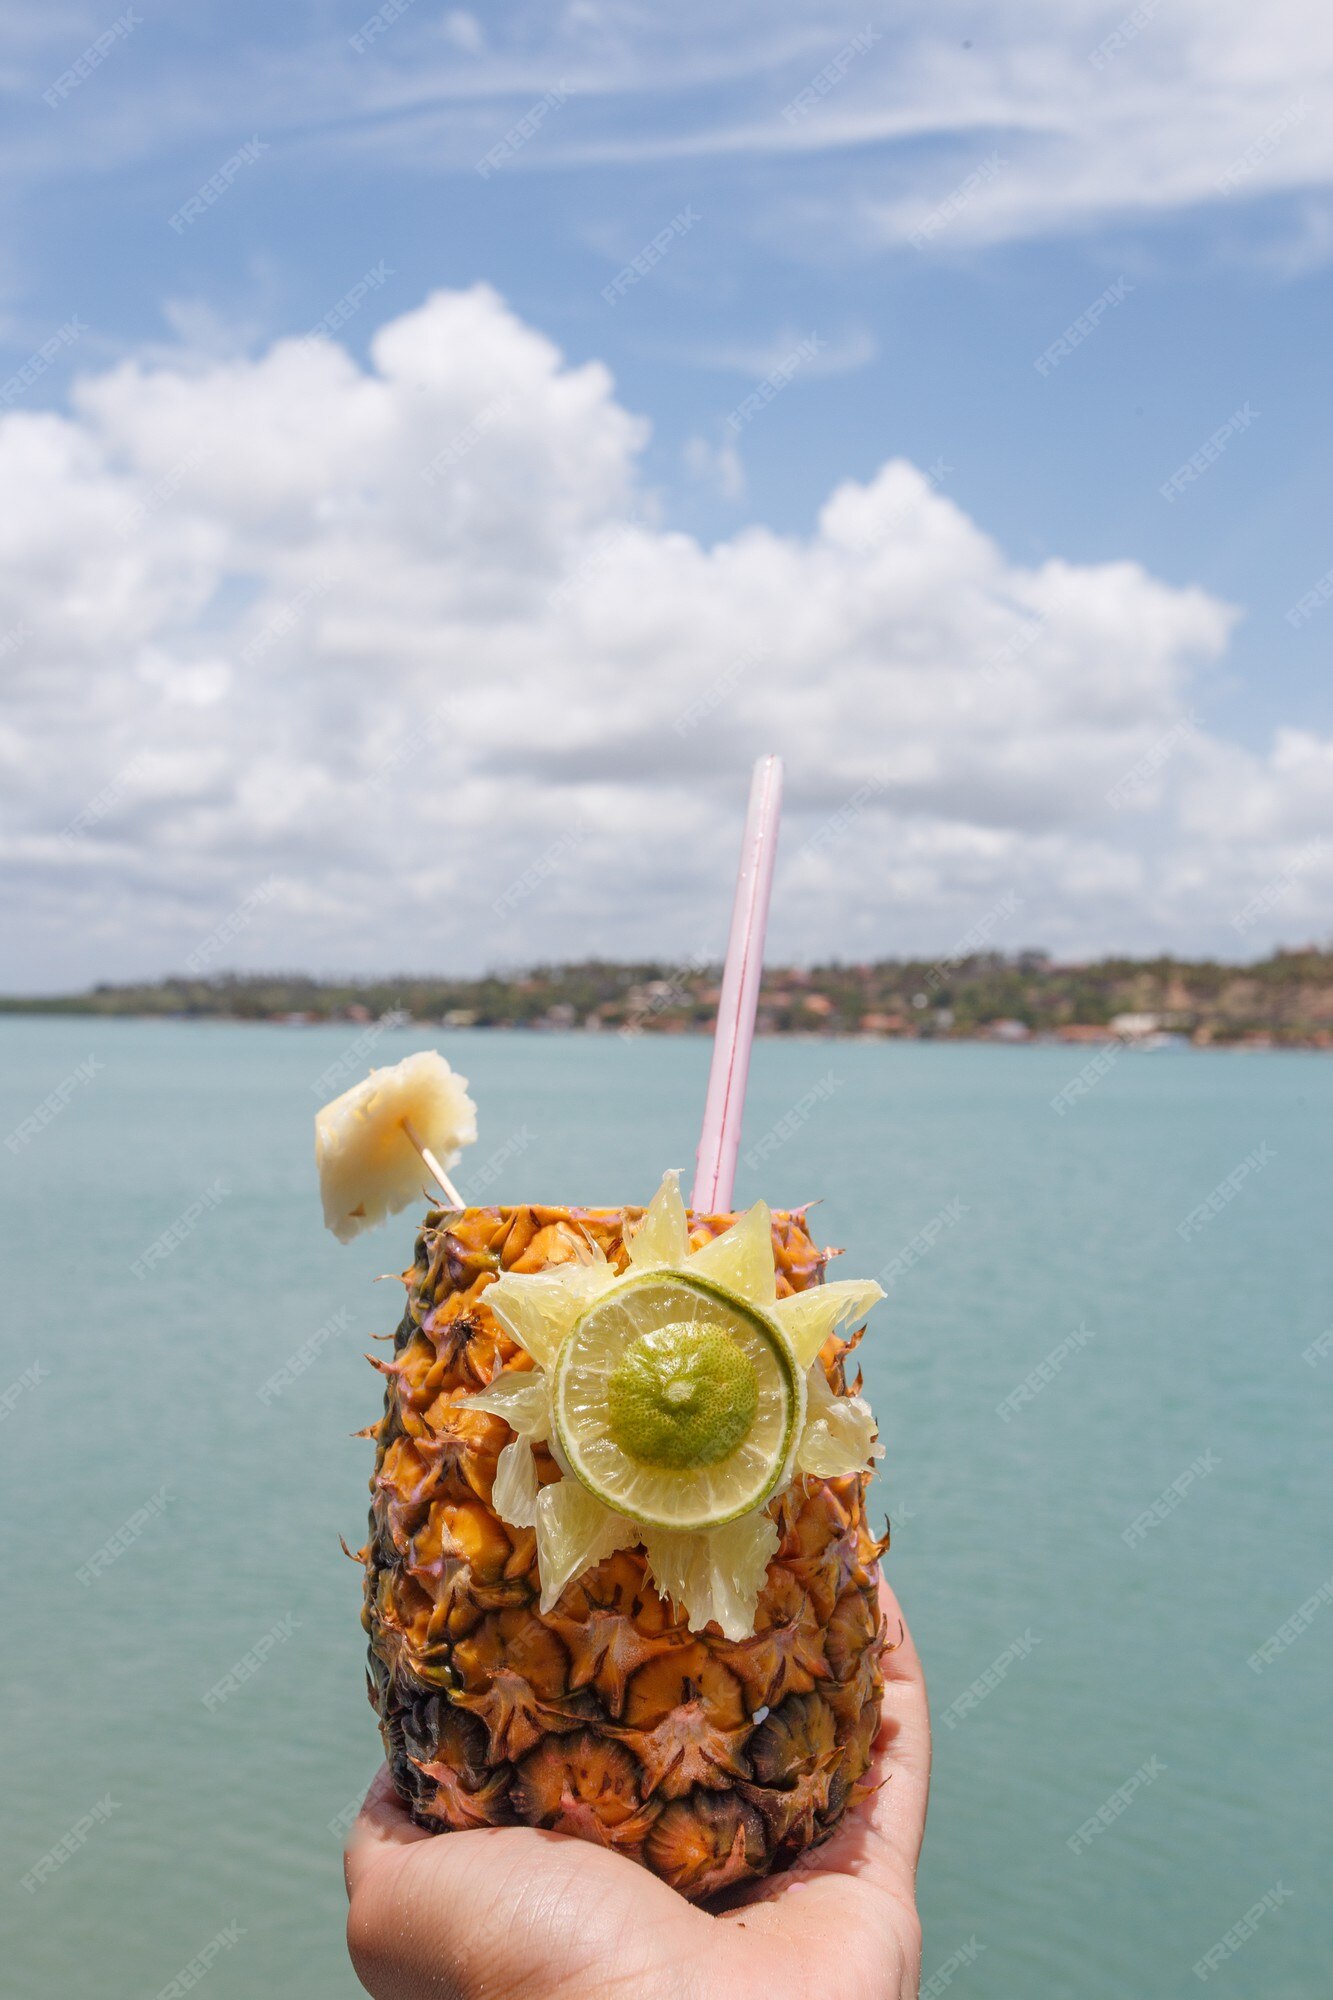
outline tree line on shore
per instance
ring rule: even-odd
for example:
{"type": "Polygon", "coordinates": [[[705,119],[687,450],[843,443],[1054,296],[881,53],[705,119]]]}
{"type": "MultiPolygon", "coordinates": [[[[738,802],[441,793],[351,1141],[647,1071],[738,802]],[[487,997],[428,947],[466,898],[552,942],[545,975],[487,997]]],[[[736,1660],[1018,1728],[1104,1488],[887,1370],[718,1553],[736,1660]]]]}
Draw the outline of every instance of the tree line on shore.
{"type": "MultiPolygon", "coordinates": [[[[760,1032],[941,1039],[1058,1037],[1065,1040],[1183,1036],[1197,1043],[1333,1047],[1333,951],[1308,946],[1244,965],[1168,957],[1061,963],[1041,951],[982,953],[959,959],[899,959],[766,969],[759,1007],[760,1032]]],[[[721,976],[718,965],[590,961],[460,977],[421,975],[321,978],[297,974],[229,973],[206,977],[178,975],[143,983],[101,984],[75,995],[0,999],[4,1012],[297,1022],[401,1020],[463,1028],[613,1031],[621,1034],[707,1032],[713,1024],[721,976]]]]}

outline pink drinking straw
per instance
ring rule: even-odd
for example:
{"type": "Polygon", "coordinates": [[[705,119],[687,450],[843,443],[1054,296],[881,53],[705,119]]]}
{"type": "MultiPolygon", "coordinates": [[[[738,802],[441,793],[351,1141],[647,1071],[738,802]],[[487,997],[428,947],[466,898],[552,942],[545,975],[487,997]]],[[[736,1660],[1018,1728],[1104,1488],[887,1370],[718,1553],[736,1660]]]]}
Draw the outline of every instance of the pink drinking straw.
{"type": "Polygon", "coordinates": [[[745,1094],[762,970],[765,935],[777,844],[782,788],[782,761],[776,754],[759,758],[754,769],[735,896],[691,1206],[698,1213],[721,1213],[730,1209],[743,1117],[745,1094]]]}

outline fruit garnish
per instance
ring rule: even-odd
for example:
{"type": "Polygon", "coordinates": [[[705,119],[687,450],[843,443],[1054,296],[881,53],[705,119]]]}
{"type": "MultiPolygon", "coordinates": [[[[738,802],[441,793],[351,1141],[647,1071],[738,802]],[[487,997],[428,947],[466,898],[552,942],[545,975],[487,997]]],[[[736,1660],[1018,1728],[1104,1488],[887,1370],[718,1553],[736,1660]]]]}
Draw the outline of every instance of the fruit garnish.
{"type": "Polygon", "coordinates": [[[476,1107],[467,1093],[467,1084],[436,1051],[423,1051],[379,1069],[325,1106],[316,1116],[316,1158],[326,1226],[344,1243],[420,1198],[423,1184],[423,1161],[455,1206],[463,1206],[446,1175],[477,1136],[476,1107]]]}
{"type": "Polygon", "coordinates": [[[805,1385],[790,1349],[775,1325],[742,1298],[695,1276],[651,1273],[631,1278],[603,1295],[581,1317],[561,1347],[554,1378],[553,1406],[557,1438],[572,1472],[602,1503],[650,1527],[696,1532],[717,1527],[764,1504],[782,1477],[805,1413],[805,1385]]]}
{"type": "Polygon", "coordinates": [[[676,1174],[670,1173],[627,1242],[630,1270],[621,1276],[590,1243],[585,1256],[532,1274],[504,1273],[481,1294],[485,1305],[522,1347],[534,1366],[501,1373],[488,1389],[459,1401],[505,1419],[516,1435],[499,1455],[491,1505],[510,1526],[535,1529],[543,1615],[552,1609],[566,1585],[618,1548],[642,1545],[653,1579],[697,1631],[714,1621],[729,1640],[753,1634],[758,1596],[779,1537],[766,1507],[799,1473],[831,1478],[866,1470],[876,1452],[873,1416],[860,1398],[834,1397],[817,1356],[829,1333],[883,1295],[873,1282],[843,1281],[778,1301],[771,1213],[761,1201],[718,1237],[694,1251],[676,1174]],[[547,1439],[563,1477],[541,1485],[532,1445],[547,1439]]]}
{"type": "Polygon", "coordinates": [[[883,1455],[883,1447],[877,1443],[873,1412],[861,1396],[835,1395],[818,1364],[809,1373],[808,1417],[796,1455],[796,1471],[822,1478],[837,1477],[847,1470],[849,1460],[860,1466],[883,1455]]]}
{"type": "Polygon", "coordinates": [[[792,1347],[799,1365],[808,1368],[818,1355],[825,1342],[837,1328],[861,1319],[885,1293],[874,1280],[840,1280],[825,1283],[777,1302],[772,1311],[792,1347]]]}

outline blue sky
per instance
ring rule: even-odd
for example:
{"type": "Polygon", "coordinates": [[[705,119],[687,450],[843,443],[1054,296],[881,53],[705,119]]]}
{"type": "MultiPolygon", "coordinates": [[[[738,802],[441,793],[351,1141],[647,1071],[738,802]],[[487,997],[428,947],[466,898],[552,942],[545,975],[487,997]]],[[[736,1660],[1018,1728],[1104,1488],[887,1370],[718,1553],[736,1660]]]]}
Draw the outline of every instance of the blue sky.
{"type": "MultiPolygon", "coordinates": [[[[484,284],[513,324],[557,348],[569,383],[597,374],[606,425],[566,447],[560,534],[636,522],[667,571],[683,536],[711,578],[694,651],[721,648],[703,684],[716,685],[734,640],[723,578],[761,532],[808,552],[829,496],[904,459],[922,476],[908,511],[950,502],[959,558],[984,536],[1002,561],[959,584],[1022,609],[1026,576],[1083,578],[1115,635],[1054,662],[1044,691],[1015,690],[1013,728],[1037,699],[1050,759],[1102,791],[1190,714],[1190,751],[1161,755],[1132,811],[1094,829],[1076,813],[967,805],[970,759],[929,799],[908,770],[887,775],[831,871],[848,904],[830,913],[817,842],[792,881],[789,950],[944,948],[1021,880],[1027,938],[1072,951],[1174,944],[1237,954],[1329,930],[1322,837],[1333,701],[1327,666],[1333,607],[1287,615],[1333,566],[1327,361],[1333,301],[1333,28],[1314,6],[1032,4],[871,12],[789,4],[499,6],[470,13],[415,0],[398,14],[358,5],[192,6],[169,17],[105,6],[0,7],[6,125],[0,221],[0,370],[16,459],[1,500],[19,521],[8,554],[11,691],[11,985],[167,968],[243,900],[266,854],[279,890],[236,938],[234,957],[268,963],[283,942],[312,964],[380,962],[428,903],[452,909],[431,963],[587,946],[685,950],[738,810],[748,750],[766,747],[763,710],[848,636],[837,617],[762,687],[753,677],[716,717],[707,782],[621,744],[592,666],[585,680],[541,619],[526,656],[554,647],[546,680],[581,715],[582,764],[520,753],[467,803],[412,802],[423,846],[449,834],[455,875],[414,868],[386,909],[372,864],[334,895],[306,837],[246,800],[245,742],[278,710],[293,742],[332,723],[318,664],[340,583],[256,653],[252,618],[291,601],[322,558],[307,535],[282,573],[221,543],[239,527],[234,497],[194,491],[189,468],[152,513],[150,533],[213,535],[215,572],[196,590],[169,549],[142,558],[159,582],[97,574],[115,606],[101,651],[29,628],[28,596],[94,589],[34,547],[25,453],[38,448],[152,491],[191,448],[151,430],[167,384],[221,401],[374,270],[374,288],[330,338],[368,378],[381,328],[484,284]],[[519,875],[585,816],[584,863],[614,838],[630,788],[645,857],[631,919],[611,914],[568,850],[515,928],[468,897],[486,843],[519,875]],[[78,719],[38,698],[77,673],[97,679],[105,721],[34,800],[23,784],[78,719]],[[202,768],[198,716],[163,733],[136,706],[146,679],[217,711],[203,737],[236,736],[229,768],[202,768]],[[1092,774],[1065,736],[1081,685],[1089,718],[1135,723],[1092,774]],[[884,849],[918,855],[866,926],[860,878],[881,882],[884,849]],[[177,228],[168,218],[255,139],[221,196],[177,228]],[[609,303],[603,288],[680,217],[660,259],[609,303]],[[774,368],[791,378],[739,430],[727,417],[774,368]],[[679,881],[650,852],[663,813],[679,819],[679,881]],[[1096,327],[1041,371],[1036,361],[1100,299],[1096,327]],[[81,828],[72,868],[68,824],[117,783],[125,797],[81,828]],[[1163,483],[1230,423],[1197,476],[1164,498],[1163,483]],[[1212,607],[1210,631],[1171,624],[1191,588],[1212,607]],[[72,320],[81,329],[32,380],[21,371],[72,320]],[[578,491],[583,449],[623,460],[578,491]],[[1126,563],[1152,588],[1141,606],[1114,581],[1126,563]],[[1277,884],[1270,907],[1237,930],[1235,911],[1277,884]],[[112,636],[127,591],[143,587],[143,608],[112,636]],[[1135,651],[1160,659],[1146,693],[1135,651]]],[[[425,698],[411,644],[381,596],[384,700],[407,730],[425,698]]],[[[873,768],[825,753],[823,771],[794,773],[797,841],[873,768]]],[[[838,741],[897,735],[882,675],[868,709],[850,666],[839,684],[838,741]]],[[[505,391],[443,408],[422,383],[422,433],[444,444],[505,391]]],[[[920,616],[904,602],[861,621],[866,673],[920,616]]],[[[954,757],[953,698],[920,728],[919,762],[941,775],[954,757]]],[[[643,663],[634,684],[687,671],[623,630],[600,639],[643,663]]],[[[263,406],[246,392],[227,448],[262,450],[263,406]]],[[[952,666],[973,642],[983,672],[996,647],[990,625],[937,639],[952,666]]],[[[483,510],[505,542],[504,507],[528,475],[511,462],[483,510]]],[[[915,639],[895,661],[901,708],[915,714],[915,639]]],[[[443,658],[460,642],[453,602],[434,604],[443,658]]],[[[440,324],[422,340],[490,339],[440,324]]],[[[478,764],[465,722],[448,748],[478,764]]],[[[563,544],[573,574],[607,576],[563,544]]],[[[487,656],[495,620],[463,645],[487,656]]],[[[459,474],[480,485],[484,442],[459,474]]]]}

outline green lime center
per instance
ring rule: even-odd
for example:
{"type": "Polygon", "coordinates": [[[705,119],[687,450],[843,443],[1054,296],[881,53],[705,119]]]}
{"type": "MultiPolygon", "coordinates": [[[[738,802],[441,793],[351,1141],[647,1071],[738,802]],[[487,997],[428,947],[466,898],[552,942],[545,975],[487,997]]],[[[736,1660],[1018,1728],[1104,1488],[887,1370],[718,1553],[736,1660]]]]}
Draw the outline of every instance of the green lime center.
{"type": "Polygon", "coordinates": [[[632,1343],[609,1376],[607,1387],[610,1436],[627,1455],[651,1467],[675,1471],[711,1465],[729,1457],[746,1437],[755,1420],[760,1390],[754,1363],[725,1332],[693,1323],[674,1323],[646,1333],[632,1343]]]}

